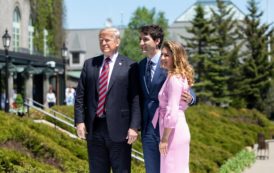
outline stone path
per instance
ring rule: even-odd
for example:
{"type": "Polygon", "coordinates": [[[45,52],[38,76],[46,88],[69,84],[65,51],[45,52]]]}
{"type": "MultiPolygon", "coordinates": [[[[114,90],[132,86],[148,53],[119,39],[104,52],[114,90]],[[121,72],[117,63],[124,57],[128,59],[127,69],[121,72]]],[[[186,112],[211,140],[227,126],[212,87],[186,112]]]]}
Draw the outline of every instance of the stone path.
{"type": "MultiPolygon", "coordinates": [[[[251,167],[246,169],[243,173],[274,173],[274,140],[267,140],[267,141],[269,144],[269,159],[265,158],[265,159],[258,157],[257,157],[256,161],[251,167]]],[[[255,149],[255,153],[257,154],[257,152],[255,149]]]]}

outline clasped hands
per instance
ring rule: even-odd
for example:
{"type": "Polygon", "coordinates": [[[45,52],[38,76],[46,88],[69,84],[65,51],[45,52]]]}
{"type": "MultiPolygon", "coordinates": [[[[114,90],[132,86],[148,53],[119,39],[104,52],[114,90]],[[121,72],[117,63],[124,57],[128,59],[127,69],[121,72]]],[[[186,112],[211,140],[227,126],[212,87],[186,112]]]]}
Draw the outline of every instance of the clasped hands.
{"type": "MultiPolygon", "coordinates": [[[[86,128],[84,123],[81,123],[77,124],[76,128],[77,134],[80,139],[86,139],[86,135],[87,133],[86,128]]],[[[130,144],[131,144],[137,140],[138,135],[138,131],[135,129],[129,128],[128,133],[126,139],[128,140],[127,143],[130,144]]]]}

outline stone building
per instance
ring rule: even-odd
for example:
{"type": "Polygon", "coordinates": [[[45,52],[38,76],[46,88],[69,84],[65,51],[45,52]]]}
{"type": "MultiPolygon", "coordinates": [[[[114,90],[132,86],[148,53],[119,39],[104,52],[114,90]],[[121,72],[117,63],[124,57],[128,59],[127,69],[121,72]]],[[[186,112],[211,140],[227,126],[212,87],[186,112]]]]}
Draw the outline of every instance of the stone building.
{"type": "MultiPolygon", "coordinates": [[[[0,85],[1,101],[2,103],[5,96],[5,91],[8,85],[8,92],[10,103],[12,102],[13,93],[21,94],[26,99],[32,99],[44,105],[48,89],[52,86],[57,96],[58,103],[63,103],[64,97],[64,65],[61,58],[51,57],[48,56],[47,38],[48,34],[46,28],[44,31],[44,54],[35,52],[35,48],[33,45],[34,30],[31,7],[30,6],[30,0],[0,0],[0,30],[1,38],[7,30],[12,39],[8,50],[8,56],[6,54],[2,40],[0,43],[0,85]],[[6,73],[6,67],[8,67],[8,73],[6,73]]],[[[3,105],[1,104],[0,108],[3,109],[3,105]]],[[[31,105],[34,102],[30,101],[31,105]]]]}

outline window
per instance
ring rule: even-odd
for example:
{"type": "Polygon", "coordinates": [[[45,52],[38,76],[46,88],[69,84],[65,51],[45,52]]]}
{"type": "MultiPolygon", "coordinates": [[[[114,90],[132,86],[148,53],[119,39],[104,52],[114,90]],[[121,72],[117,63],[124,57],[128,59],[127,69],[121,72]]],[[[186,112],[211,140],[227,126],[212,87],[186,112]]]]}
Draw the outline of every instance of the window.
{"type": "Polygon", "coordinates": [[[80,62],[80,53],[78,52],[73,52],[72,55],[72,64],[79,64],[80,62]]]}
{"type": "Polygon", "coordinates": [[[13,34],[12,40],[13,50],[17,52],[18,50],[19,52],[20,42],[20,34],[21,30],[20,25],[21,19],[20,12],[18,7],[16,7],[13,14],[13,32],[12,36],[13,34]]]}
{"type": "Polygon", "coordinates": [[[33,54],[33,38],[34,28],[32,24],[32,20],[30,16],[28,27],[28,43],[29,53],[32,54],[33,54]]]}
{"type": "Polygon", "coordinates": [[[47,42],[48,32],[45,28],[44,31],[44,41],[43,39],[44,45],[44,56],[47,56],[49,53],[48,46],[47,42]]]}

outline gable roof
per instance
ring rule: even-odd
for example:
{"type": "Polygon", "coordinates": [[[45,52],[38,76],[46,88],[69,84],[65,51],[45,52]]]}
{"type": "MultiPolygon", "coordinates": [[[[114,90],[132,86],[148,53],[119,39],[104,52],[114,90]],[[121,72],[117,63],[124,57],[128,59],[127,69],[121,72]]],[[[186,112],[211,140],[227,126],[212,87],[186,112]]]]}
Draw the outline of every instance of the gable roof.
{"type": "Polygon", "coordinates": [[[67,46],[69,51],[72,52],[84,52],[88,58],[92,57],[92,56],[101,54],[100,48],[99,47],[98,38],[99,30],[101,29],[68,29],[67,31],[66,29],[67,42],[67,46]]]}
{"type": "MultiPolygon", "coordinates": [[[[205,13],[205,17],[209,19],[212,14],[211,9],[215,11],[217,10],[217,4],[216,0],[197,0],[195,3],[186,10],[178,17],[176,19],[172,25],[173,26],[177,26],[178,24],[192,21],[196,14],[195,9],[199,4],[202,6],[203,6],[205,13]]],[[[243,20],[245,16],[245,14],[230,0],[223,0],[228,6],[228,8],[232,8],[232,12],[234,12],[234,19],[241,20],[243,20]]]]}

